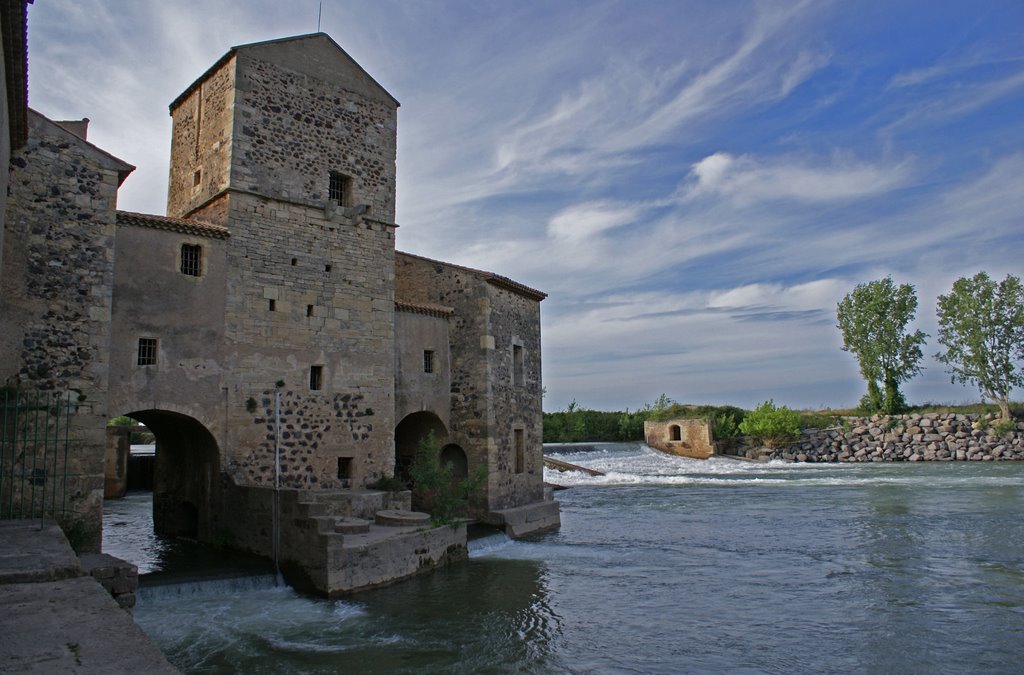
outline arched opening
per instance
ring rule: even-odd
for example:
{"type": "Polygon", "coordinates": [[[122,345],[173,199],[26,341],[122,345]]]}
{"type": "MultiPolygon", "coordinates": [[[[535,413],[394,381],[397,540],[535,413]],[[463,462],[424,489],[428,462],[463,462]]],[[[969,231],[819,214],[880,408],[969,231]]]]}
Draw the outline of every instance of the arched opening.
{"type": "Polygon", "coordinates": [[[423,411],[411,414],[402,419],[395,429],[395,477],[405,481],[410,481],[409,469],[416,455],[421,441],[427,438],[432,431],[438,444],[443,444],[447,437],[447,431],[443,423],[438,416],[430,412],[423,411]]]}
{"type": "Polygon", "coordinates": [[[108,429],[108,442],[105,492],[108,497],[118,497],[129,491],[152,490],[153,531],[166,536],[209,540],[211,535],[210,515],[213,509],[220,465],[218,444],[204,425],[192,417],[171,411],[150,409],[134,411],[113,420],[108,429]]]}
{"type": "Polygon", "coordinates": [[[670,441],[681,441],[681,427],[678,425],[671,425],[669,428],[670,441]]]}
{"type": "Polygon", "coordinates": [[[466,455],[462,448],[456,444],[447,444],[442,448],[440,460],[442,464],[450,467],[453,479],[463,479],[469,476],[468,467],[468,460],[466,455]]]}

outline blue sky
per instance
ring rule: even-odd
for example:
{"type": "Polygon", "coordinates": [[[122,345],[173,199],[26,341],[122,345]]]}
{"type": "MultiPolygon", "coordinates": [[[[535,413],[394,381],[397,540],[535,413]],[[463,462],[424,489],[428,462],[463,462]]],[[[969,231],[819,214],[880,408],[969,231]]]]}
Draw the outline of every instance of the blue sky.
{"type": "MultiPolygon", "coordinates": [[[[1020,0],[795,2],[685,1],[323,1],[322,27],[401,102],[398,137],[398,248],[497,272],[550,293],[542,306],[545,410],[563,409],[570,400],[597,409],[635,408],[664,392],[678,401],[752,406],[768,398],[793,407],[850,407],[864,391],[853,356],[841,351],[834,306],[856,284],[890,275],[917,288],[920,306],[915,327],[935,335],[934,300],[958,277],[984,270],[994,277],[1024,273],[1024,4],[1020,0]]],[[[29,8],[30,105],[53,119],[91,118],[90,140],[139,168],[121,187],[119,208],[164,214],[170,133],[167,104],[232,45],[316,31],[318,0],[271,1],[40,0],[29,8]]],[[[925,371],[904,388],[911,402],[977,400],[975,390],[951,384],[941,365],[928,356],[925,371]]]]}

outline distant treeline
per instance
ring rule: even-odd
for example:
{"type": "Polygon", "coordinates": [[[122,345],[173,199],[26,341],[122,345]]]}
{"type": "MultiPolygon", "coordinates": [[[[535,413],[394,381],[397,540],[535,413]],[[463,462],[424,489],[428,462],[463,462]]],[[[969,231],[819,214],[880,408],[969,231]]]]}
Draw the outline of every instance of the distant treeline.
{"type": "Polygon", "coordinates": [[[599,411],[579,407],[574,400],[564,411],[543,414],[543,443],[643,441],[644,435],[644,421],[674,418],[695,418],[711,420],[715,431],[715,437],[721,439],[735,436],[737,427],[747,413],[743,410],[732,406],[688,405],[677,403],[663,395],[654,403],[645,405],[636,411],[599,411]]]}

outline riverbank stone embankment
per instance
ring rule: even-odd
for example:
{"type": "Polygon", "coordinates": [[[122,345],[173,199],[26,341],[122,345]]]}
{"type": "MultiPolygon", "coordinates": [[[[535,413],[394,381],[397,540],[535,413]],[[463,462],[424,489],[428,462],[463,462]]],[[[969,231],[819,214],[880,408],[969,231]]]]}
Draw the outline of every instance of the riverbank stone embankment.
{"type": "Polygon", "coordinates": [[[920,414],[843,418],[843,425],[830,428],[804,430],[798,440],[771,449],[742,441],[733,447],[721,449],[719,453],[764,461],[777,460],[803,462],[908,462],[931,461],[1003,461],[1024,460],[1024,423],[1017,421],[1015,429],[1002,433],[996,433],[997,416],[993,414],[926,413],[920,414]]]}
{"type": "Polygon", "coordinates": [[[25,520],[0,520],[0,627],[0,672],[156,674],[179,672],[169,664],[159,649],[134,622],[128,609],[134,602],[134,595],[128,596],[133,580],[125,569],[133,566],[108,556],[76,556],[60,528],[53,521],[25,520]]]}

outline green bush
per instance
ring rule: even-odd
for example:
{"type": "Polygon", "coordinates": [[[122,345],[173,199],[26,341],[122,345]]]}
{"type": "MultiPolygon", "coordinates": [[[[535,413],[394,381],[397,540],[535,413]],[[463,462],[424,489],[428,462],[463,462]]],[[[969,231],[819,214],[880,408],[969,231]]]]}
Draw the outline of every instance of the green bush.
{"type": "Polygon", "coordinates": [[[712,438],[716,440],[728,440],[736,437],[740,431],[733,414],[715,414],[710,417],[710,421],[712,433],[712,438]]]}
{"type": "Polygon", "coordinates": [[[776,407],[772,400],[768,400],[746,415],[739,425],[739,429],[742,433],[759,441],[768,447],[775,447],[799,437],[800,433],[800,414],[784,406],[776,407]]]}
{"type": "Polygon", "coordinates": [[[487,478],[487,465],[479,464],[470,476],[460,481],[453,476],[451,466],[440,462],[440,447],[432,431],[420,441],[418,450],[409,470],[413,483],[414,508],[430,512],[432,524],[436,527],[453,524],[461,517],[466,517],[470,504],[479,500],[482,494],[482,488],[487,478]]]}

